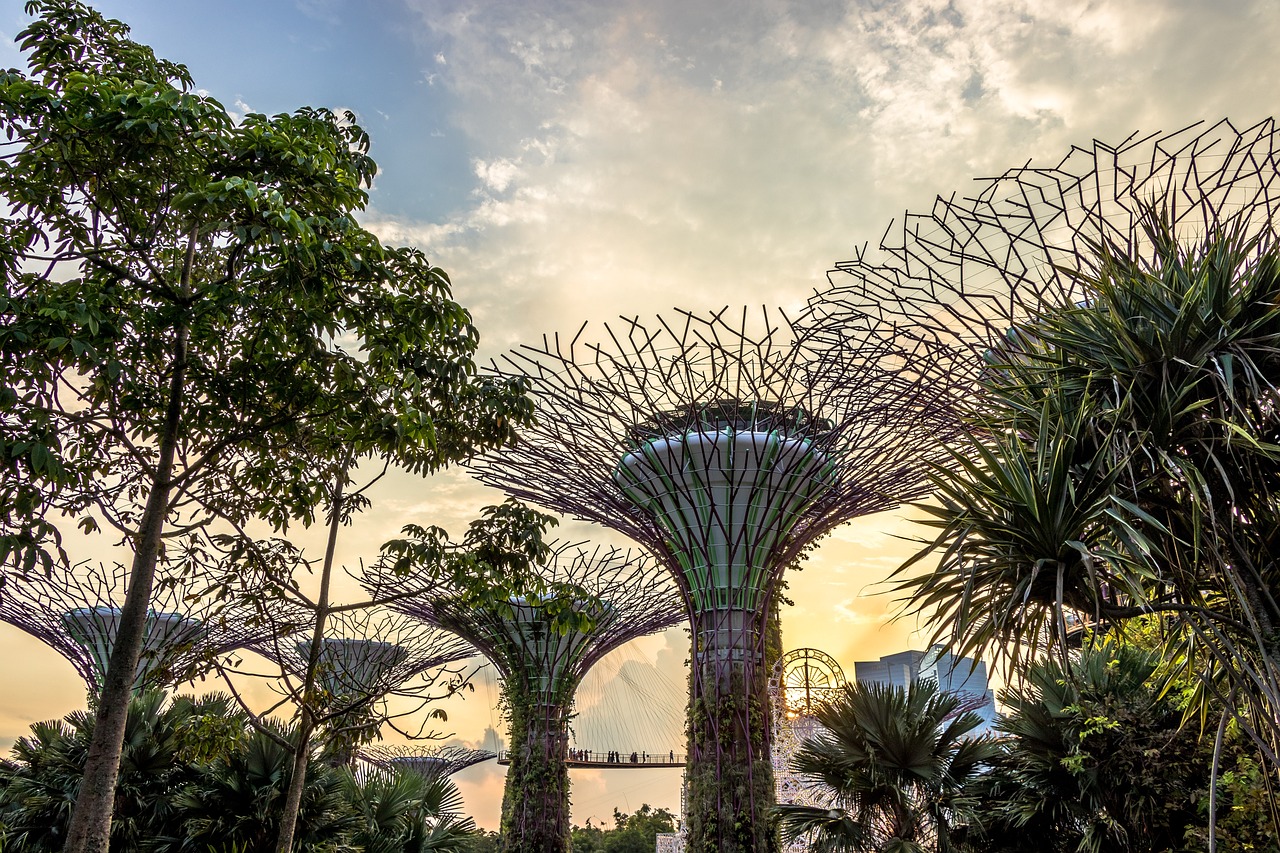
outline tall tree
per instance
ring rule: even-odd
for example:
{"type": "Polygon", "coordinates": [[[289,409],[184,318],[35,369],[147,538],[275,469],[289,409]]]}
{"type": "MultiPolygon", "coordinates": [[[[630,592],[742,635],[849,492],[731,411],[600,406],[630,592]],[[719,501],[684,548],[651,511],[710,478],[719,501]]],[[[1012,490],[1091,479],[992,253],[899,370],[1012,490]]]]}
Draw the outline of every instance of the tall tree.
{"type": "MultiPolygon", "coordinates": [[[[297,583],[296,569],[310,564],[286,541],[259,542],[247,537],[219,537],[228,550],[222,571],[244,576],[240,580],[275,592],[259,603],[268,612],[289,606],[308,614],[299,625],[285,625],[281,634],[257,643],[254,650],[282,664],[281,700],[269,712],[294,704],[296,724],[279,742],[294,755],[281,813],[276,851],[287,853],[294,849],[297,821],[315,741],[320,739],[328,753],[354,759],[354,748],[390,721],[380,700],[392,693],[418,699],[415,710],[462,687],[467,680],[456,672],[422,673],[475,654],[465,640],[427,626],[411,616],[389,616],[382,606],[442,585],[465,589],[473,606],[514,586],[544,589],[530,573],[532,565],[548,551],[542,535],[556,520],[513,501],[483,509],[460,543],[453,543],[441,528],[409,527],[413,538],[391,541],[369,571],[374,575],[400,578],[404,585],[394,592],[379,590],[368,600],[340,603],[331,598],[337,535],[353,508],[363,504],[362,489],[344,495],[345,473],[330,497],[328,538],[314,595],[307,595],[297,583]],[[406,684],[414,675],[424,675],[419,685],[406,684]],[[403,577],[412,564],[413,578],[403,577]]],[[[251,713],[261,732],[272,738],[273,728],[251,713]]],[[[219,668],[236,696],[230,669],[219,668]]]]}
{"type": "Polygon", "coordinates": [[[354,459],[377,454],[421,473],[507,440],[531,409],[513,387],[476,379],[472,360],[478,337],[465,310],[451,299],[448,277],[415,250],[386,247],[355,221],[376,168],[368,153],[369,139],[352,117],[315,109],[235,120],[217,101],[195,91],[188,71],[128,38],[128,28],[73,0],[37,0],[26,5],[35,20],[18,36],[30,70],[0,73],[0,125],[7,139],[0,157],[0,192],[6,211],[0,230],[0,438],[7,456],[0,469],[1,558],[22,570],[58,561],[59,513],[78,519],[84,529],[112,526],[134,550],[129,586],[65,850],[105,853],[131,679],[140,651],[148,596],[159,564],[173,557],[166,539],[196,535],[215,518],[240,527],[256,516],[281,529],[294,519],[308,524],[336,472],[354,459]]]}

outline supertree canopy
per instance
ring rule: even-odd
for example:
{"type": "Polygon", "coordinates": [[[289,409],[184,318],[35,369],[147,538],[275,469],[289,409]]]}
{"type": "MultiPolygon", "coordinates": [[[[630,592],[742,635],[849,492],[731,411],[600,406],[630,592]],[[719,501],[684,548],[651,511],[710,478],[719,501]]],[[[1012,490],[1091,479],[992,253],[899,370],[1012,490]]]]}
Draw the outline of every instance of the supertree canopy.
{"type": "MultiPolygon", "coordinates": [[[[462,636],[475,645],[501,674],[504,707],[509,719],[509,763],[502,810],[502,842],[504,851],[567,851],[570,831],[567,755],[574,694],[586,672],[607,653],[632,640],[681,623],[685,618],[681,602],[664,569],[650,559],[614,548],[586,548],[561,544],[553,548],[547,561],[537,568],[537,590],[503,600],[481,599],[447,586],[395,601],[391,606],[462,636]]],[[[389,589],[380,583],[376,594],[384,595],[389,589]]]]}
{"type": "Polygon", "coordinates": [[[816,339],[839,348],[846,337],[860,335],[867,324],[892,324],[904,349],[917,348],[924,357],[916,361],[929,378],[967,392],[991,362],[999,362],[1017,344],[1015,328],[1042,309],[1081,300],[1074,274],[1103,244],[1138,258],[1150,240],[1146,224],[1152,214],[1165,218],[1180,237],[1188,240],[1229,224],[1254,232],[1273,228],[1280,205],[1280,143],[1274,118],[1240,131],[1226,119],[1211,126],[1195,125],[1172,134],[1133,135],[1116,146],[1096,141],[1089,147],[1074,147],[1057,165],[1014,168],[995,178],[978,179],[976,193],[938,198],[929,212],[905,214],[898,230],[887,231],[878,250],[838,264],[828,275],[830,286],[813,297],[805,324],[816,339]]]}
{"type": "Polygon", "coordinates": [[[537,408],[537,425],[525,430],[517,447],[473,463],[479,478],[530,501],[613,528],[650,548],[673,574],[689,612],[694,638],[687,809],[691,850],[765,850],[770,844],[766,813],[774,798],[763,652],[765,620],[784,568],[825,532],[854,517],[886,510],[925,492],[925,459],[954,425],[946,399],[907,368],[890,328],[866,325],[855,346],[846,339],[841,359],[816,360],[785,317],[732,315],[726,310],[703,317],[687,313],[649,325],[630,319],[585,343],[582,329],[570,342],[552,338],[509,354],[495,372],[525,378],[537,408]]]}
{"type": "MultiPolygon", "coordinates": [[[[128,575],[125,567],[85,563],[66,572],[7,576],[0,598],[0,619],[34,636],[67,658],[86,682],[92,695],[99,691],[115,641],[120,615],[117,603],[122,600],[128,575]]],[[[290,627],[286,623],[276,624],[263,618],[252,605],[202,593],[196,580],[161,578],[154,589],[146,623],[143,650],[134,679],[134,691],[161,688],[198,677],[211,669],[216,656],[290,627]]]]}
{"type": "Polygon", "coordinates": [[[430,747],[419,747],[401,744],[397,745],[379,745],[362,750],[361,755],[369,762],[389,769],[406,770],[430,779],[450,775],[468,767],[496,758],[496,752],[453,745],[430,747]]]}
{"type": "MultiPolygon", "coordinates": [[[[460,673],[441,669],[474,656],[477,650],[466,640],[414,618],[378,608],[338,611],[329,615],[316,660],[316,679],[323,689],[324,707],[317,711],[330,733],[326,740],[328,758],[335,764],[349,764],[355,759],[357,746],[376,738],[379,727],[388,720],[380,705],[388,695],[399,695],[424,701],[440,698],[457,687],[460,673]]],[[[285,689],[298,695],[311,660],[312,637],[305,632],[284,638],[270,637],[245,645],[277,664],[284,675],[285,689]]]]}

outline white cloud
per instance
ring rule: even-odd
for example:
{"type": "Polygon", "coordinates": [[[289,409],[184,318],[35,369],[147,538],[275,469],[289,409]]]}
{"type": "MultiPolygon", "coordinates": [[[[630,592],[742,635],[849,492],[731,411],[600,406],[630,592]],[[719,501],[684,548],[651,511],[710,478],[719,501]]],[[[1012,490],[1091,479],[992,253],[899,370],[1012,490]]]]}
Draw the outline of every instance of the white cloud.
{"type": "Polygon", "coordinates": [[[485,188],[497,193],[501,193],[507,189],[520,173],[520,161],[504,158],[500,158],[492,161],[474,160],[473,165],[475,173],[481,180],[485,188]]]}
{"type": "Polygon", "coordinates": [[[750,4],[621,3],[605,5],[568,1],[535,5],[417,2],[425,45],[451,58],[440,79],[459,97],[453,123],[471,139],[477,182],[474,202],[442,224],[399,223],[395,230],[422,245],[451,272],[492,346],[505,346],[545,331],[574,328],[582,318],[744,302],[798,305],[830,265],[867,240],[876,240],[897,211],[1033,157],[1053,160],[1094,136],[1121,138],[1136,128],[1167,129],[1232,112],[1250,119],[1270,103],[1263,82],[1280,70],[1271,50],[1278,17],[1263,4],[1236,3],[1233,13],[1210,11],[1193,4],[962,0],[904,4],[781,2],[750,4]],[[1242,53],[1252,59],[1251,73],[1225,78],[1242,53]]]}

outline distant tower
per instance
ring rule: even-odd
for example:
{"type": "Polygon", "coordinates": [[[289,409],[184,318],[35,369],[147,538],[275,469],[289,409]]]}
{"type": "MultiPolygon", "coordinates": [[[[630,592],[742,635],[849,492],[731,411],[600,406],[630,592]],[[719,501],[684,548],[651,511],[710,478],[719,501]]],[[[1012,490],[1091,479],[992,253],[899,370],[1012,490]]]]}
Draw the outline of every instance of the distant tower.
{"type": "Polygon", "coordinates": [[[697,851],[763,851],[770,845],[767,811],[774,798],[770,757],[766,672],[762,672],[765,618],[783,570],[819,537],[850,518],[889,509],[926,491],[924,471],[929,454],[953,429],[945,398],[905,370],[890,327],[866,323],[863,338],[845,341],[839,358],[815,359],[789,321],[762,313],[758,331],[753,330],[745,310],[737,321],[726,310],[706,317],[685,314],[647,326],[634,319],[604,330],[596,342],[550,340],[509,354],[497,373],[525,377],[537,405],[537,422],[513,449],[484,457],[473,466],[481,480],[536,503],[611,527],[645,545],[670,569],[686,602],[694,638],[688,778],[690,847],[697,851]]]}
{"type": "Polygon", "coordinates": [[[940,646],[933,646],[928,651],[910,650],[881,657],[878,661],[855,661],[855,677],[858,684],[879,683],[907,690],[915,679],[935,681],[940,690],[959,695],[964,710],[975,712],[984,719],[984,725],[971,733],[977,735],[989,732],[996,719],[995,693],[989,687],[987,664],[983,661],[955,656],[940,646]]]}
{"type": "MultiPolygon", "coordinates": [[[[125,567],[83,564],[65,572],[8,575],[0,596],[0,620],[15,626],[41,640],[69,660],[86,683],[92,696],[100,692],[121,616],[116,602],[122,601],[128,573],[125,567]]],[[[282,629],[261,619],[253,607],[200,594],[194,584],[167,579],[156,584],[146,621],[142,654],[134,678],[134,691],[162,688],[196,678],[212,668],[213,658],[282,629]]]]}
{"type": "MultiPolygon", "coordinates": [[[[388,695],[398,694],[421,698],[440,698],[449,688],[441,683],[440,669],[474,656],[477,650],[465,640],[408,616],[374,609],[331,613],[318,659],[317,678],[325,694],[325,707],[317,714],[334,737],[326,738],[327,759],[336,766],[353,763],[359,746],[376,738],[386,718],[380,705],[388,695]],[[435,695],[423,697],[422,692],[434,690],[435,695]],[[421,675],[420,685],[412,682],[421,675]]],[[[271,637],[246,645],[278,664],[290,689],[298,689],[307,671],[311,642],[305,631],[284,639],[271,637]]],[[[456,673],[443,673],[444,679],[456,678],[456,673]]]]}
{"type": "MultiPolygon", "coordinates": [[[[648,559],[616,549],[559,546],[539,573],[552,591],[546,595],[529,594],[504,601],[474,601],[448,588],[395,602],[394,607],[453,632],[473,643],[501,673],[504,708],[509,716],[509,764],[502,811],[503,850],[508,851],[567,851],[570,833],[567,756],[574,693],[586,672],[604,655],[627,642],[685,621],[677,594],[661,568],[648,559]]],[[[378,595],[386,592],[388,587],[378,586],[378,595]]]]}

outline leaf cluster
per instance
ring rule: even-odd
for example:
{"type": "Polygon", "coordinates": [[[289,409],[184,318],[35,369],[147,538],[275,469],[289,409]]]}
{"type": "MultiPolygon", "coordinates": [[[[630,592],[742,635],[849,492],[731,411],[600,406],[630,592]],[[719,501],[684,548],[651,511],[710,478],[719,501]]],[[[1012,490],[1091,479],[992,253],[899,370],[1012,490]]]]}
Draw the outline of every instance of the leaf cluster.
{"type": "Polygon", "coordinates": [[[128,39],[128,28],[73,0],[38,0],[27,5],[36,19],[18,36],[30,69],[0,72],[0,201],[0,498],[6,511],[0,532],[0,557],[26,569],[58,557],[51,511],[98,515],[131,537],[158,469],[157,447],[163,435],[175,437],[178,462],[168,514],[192,524],[215,516],[239,524],[260,517],[280,529],[296,518],[309,524],[333,470],[352,458],[381,457],[416,472],[429,472],[480,450],[505,445],[532,413],[518,382],[477,377],[473,360],[478,337],[466,311],[451,298],[449,277],[415,249],[387,247],[356,221],[377,168],[368,155],[369,139],[351,115],[307,107],[288,114],[233,117],[214,99],[194,89],[188,71],[128,39]]]}
{"type": "Polygon", "coordinates": [[[610,828],[592,826],[590,819],[584,827],[574,826],[572,830],[572,848],[575,853],[648,853],[656,848],[656,836],[660,833],[670,833],[676,831],[676,817],[665,808],[654,808],[645,803],[634,813],[619,812],[615,807],[613,816],[614,826],[610,828]]]}
{"type": "Polygon", "coordinates": [[[482,609],[508,619],[514,616],[512,601],[519,599],[543,613],[552,629],[561,634],[591,630],[599,613],[598,597],[579,583],[549,578],[539,571],[552,557],[552,546],[545,538],[547,531],[559,523],[556,517],[533,509],[511,497],[501,504],[482,508],[480,517],[472,522],[460,541],[454,541],[443,527],[405,526],[403,537],[384,544],[380,561],[363,576],[376,597],[411,597],[425,590],[442,589],[465,609],[482,609]]]}
{"type": "Polygon", "coordinates": [[[1257,230],[1244,213],[1197,239],[1184,239],[1160,211],[1148,210],[1140,250],[1100,241],[1063,271],[1085,296],[1080,303],[1046,306],[1034,319],[1011,330],[1003,344],[989,352],[980,395],[970,403],[971,435],[934,474],[939,504],[924,507],[937,534],[903,570],[937,556],[938,568],[900,580],[915,610],[937,614],[938,630],[967,654],[988,651],[1017,659],[1053,640],[1062,645],[1081,623],[1117,622],[1150,612],[1169,615],[1165,661],[1201,676],[1201,714],[1211,694],[1253,709],[1240,720],[1274,756],[1276,708],[1280,707],[1280,609],[1277,605],[1280,460],[1280,248],[1271,229],[1257,230]]]}
{"type": "Polygon", "coordinates": [[[976,713],[960,710],[964,700],[927,680],[913,682],[906,688],[875,683],[849,685],[815,711],[820,733],[807,740],[792,759],[793,770],[806,776],[820,796],[821,805],[781,804],[775,808],[784,840],[807,838],[816,850],[889,850],[911,853],[958,850],[969,836],[971,827],[980,823],[975,784],[997,750],[992,738],[971,736],[983,721],[976,713]]]}
{"type": "MultiPolygon", "coordinates": [[[[129,853],[196,853],[227,848],[250,853],[273,850],[284,790],[292,764],[291,752],[265,733],[252,729],[229,696],[174,697],[155,692],[138,697],[131,706],[111,838],[111,849],[129,853]]],[[[462,849],[475,827],[461,812],[461,795],[446,777],[429,778],[378,771],[359,776],[312,761],[299,818],[299,851],[394,853],[462,849]]],[[[0,837],[7,846],[36,853],[60,851],[93,728],[93,716],[80,710],[61,721],[41,722],[15,744],[12,757],[0,764],[0,837]]]]}

